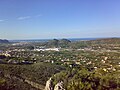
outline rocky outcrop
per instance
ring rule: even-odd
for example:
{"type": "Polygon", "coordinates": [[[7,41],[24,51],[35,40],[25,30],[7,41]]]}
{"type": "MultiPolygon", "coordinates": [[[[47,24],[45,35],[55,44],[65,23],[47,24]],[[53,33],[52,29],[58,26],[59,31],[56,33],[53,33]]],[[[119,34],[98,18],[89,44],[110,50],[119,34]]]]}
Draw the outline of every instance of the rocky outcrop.
{"type": "Polygon", "coordinates": [[[64,84],[63,81],[58,82],[55,86],[54,89],[55,90],[65,90],[63,84],[64,84]]]}
{"type": "Polygon", "coordinates": [[[54,90],[53,87],[53,80],[50,78],[46,83],[45,90],[54,90]]]}
{"type": "Polygon", "coordinates": [[[45,89],[43,90],[66,90],[64,89],[64,85],[63,81],[58,82],[55,86],[54,88],[53,82],[54,81],[50,78],[46,83],[45,89]]]}

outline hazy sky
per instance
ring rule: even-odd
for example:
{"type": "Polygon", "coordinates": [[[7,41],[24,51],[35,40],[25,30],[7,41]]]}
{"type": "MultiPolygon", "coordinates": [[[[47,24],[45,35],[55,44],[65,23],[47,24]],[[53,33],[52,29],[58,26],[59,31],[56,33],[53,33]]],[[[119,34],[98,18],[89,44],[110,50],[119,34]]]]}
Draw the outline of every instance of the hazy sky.
{"type": "Polygon", "coordinates": [[[33,39],[54,38],[79,38],[98,37],[116,37],[120,36],[120,0],[0,0],[0,38],[5,39],[33,39]]]}

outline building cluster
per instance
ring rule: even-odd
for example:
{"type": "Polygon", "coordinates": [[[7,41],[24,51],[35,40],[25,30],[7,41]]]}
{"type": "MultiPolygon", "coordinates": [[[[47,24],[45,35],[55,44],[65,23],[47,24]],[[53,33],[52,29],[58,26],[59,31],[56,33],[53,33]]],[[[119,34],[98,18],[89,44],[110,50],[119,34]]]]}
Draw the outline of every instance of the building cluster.
{"type": "Polygon", "coordinates": [[[61,49],[57,48],[38,48],[34,49],[34,51],[59,51],[61,49]]]}

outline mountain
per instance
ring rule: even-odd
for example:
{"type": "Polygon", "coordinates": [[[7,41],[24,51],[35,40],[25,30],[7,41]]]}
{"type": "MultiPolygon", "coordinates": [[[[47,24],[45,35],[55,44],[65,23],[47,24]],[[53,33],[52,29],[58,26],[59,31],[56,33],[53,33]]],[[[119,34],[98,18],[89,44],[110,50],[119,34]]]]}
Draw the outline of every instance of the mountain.
{"type": "Polygon", "coordinates": [[[59,39],[52,39],[54,40],[50,40],[47,44],[48,47],[62,47],[63,48],[68,47],[69,43],[71,43],[71,41],[67,39],[63,39],[57,40],[59,39]]]}
{"type": "Polygon", "coordinates": [[[4,39],[0,39],[0,43],[9,43],[9,41],[5,39],[3,40],[4,39]]]}

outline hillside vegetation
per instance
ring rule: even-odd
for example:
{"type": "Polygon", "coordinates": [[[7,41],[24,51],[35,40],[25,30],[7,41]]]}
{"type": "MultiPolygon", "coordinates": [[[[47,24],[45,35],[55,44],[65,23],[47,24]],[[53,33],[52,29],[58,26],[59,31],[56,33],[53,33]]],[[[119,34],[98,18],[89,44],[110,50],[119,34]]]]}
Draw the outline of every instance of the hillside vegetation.
{"type": "Polygon", "coordinates": [[[3,90],[39,90],[37,89],[43,90],[44,87],[49,85],[50,84],[46,85],[46,82],[51,80],[52,87],[55,88],[59,88],[55,85],[60,85],[60,83],[62,83],[62,87],[66,90],[120,90],[120,39],[118,38],[109,38],[107,39],[102,39],[86,41],[70,41],[66,39],[56,40],[58,39],[51,40],[47,42],[27,43],[23,42],[10,44],[0,44],[0,50],[1,48],[0,57],[0,89],[3,90]]]}

